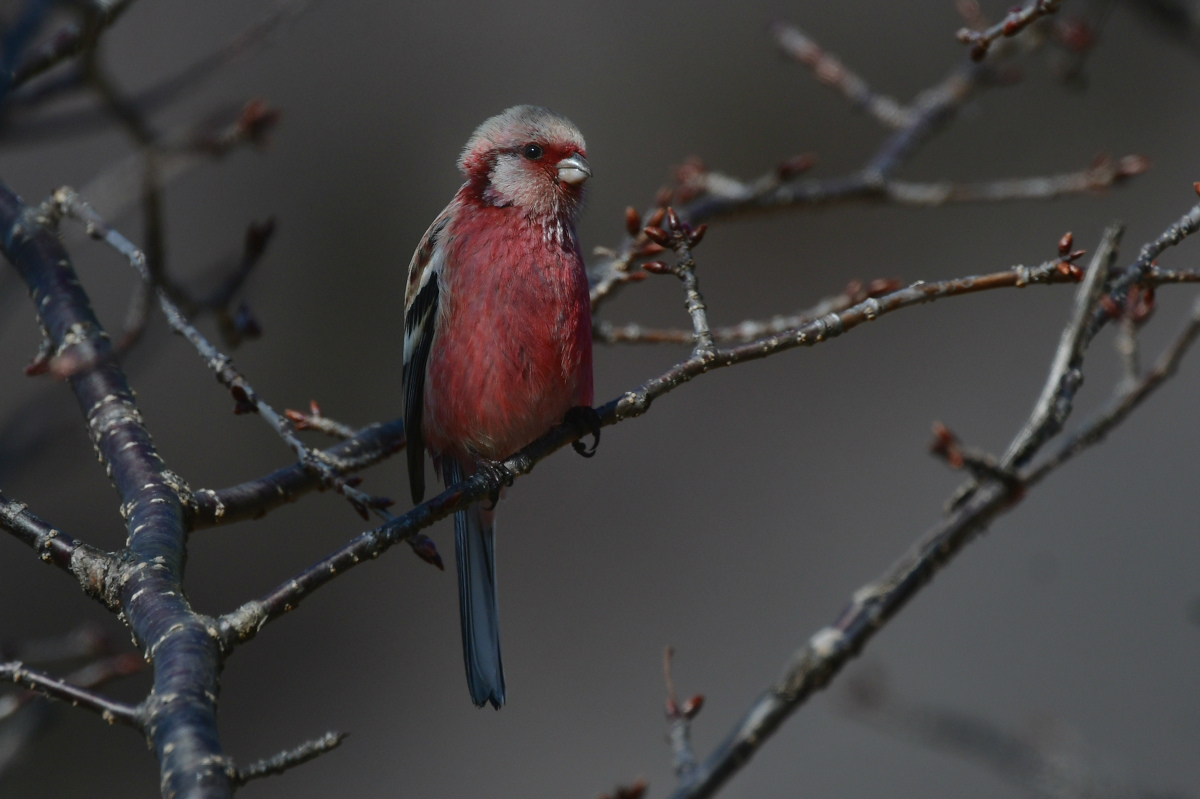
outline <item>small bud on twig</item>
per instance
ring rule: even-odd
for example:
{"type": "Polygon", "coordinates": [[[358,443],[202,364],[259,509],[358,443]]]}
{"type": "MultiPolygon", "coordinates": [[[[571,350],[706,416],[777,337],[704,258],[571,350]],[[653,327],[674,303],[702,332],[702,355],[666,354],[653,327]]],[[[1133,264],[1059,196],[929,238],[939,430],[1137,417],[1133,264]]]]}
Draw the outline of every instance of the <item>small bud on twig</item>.
{"type": "Polygon", "coordinates": [[[1070,232],[1066,232],[1060,239],[1058,243],[1058,251],[1061,256],[1066,256],[1071,250],[1073,242],[1073,234],[1070,232]]]}
{"type": "Polygon", "coordinates": [[[662,229],[655,226],[647,226],[643,231],[647,237],[654,243],[664,247],[668,246],[670,242],[670,236],[662,229]]]}
{"type": "Polygon", "coordinates": [[[632,206],[628,206],[625,212],[625,216],[626,230],[631,237],[636,237],[641,227],[641,214],[632,206]]]}
{"type": "Polygon", "coordinates": [[[930,452],[946,461],[949,466],[954,469],[962,469],[964,461],[959,441],[956,435],[940,422],[934,422],[933,427],[934,440],[929,445],[930,452]]]}
{"type": "Polygon", "coordinates": [[[680,221],[673,207],[668,207],[666,210],[666,215],[668,226],[672,231],[678,231],[680,228],[680,221]]]}

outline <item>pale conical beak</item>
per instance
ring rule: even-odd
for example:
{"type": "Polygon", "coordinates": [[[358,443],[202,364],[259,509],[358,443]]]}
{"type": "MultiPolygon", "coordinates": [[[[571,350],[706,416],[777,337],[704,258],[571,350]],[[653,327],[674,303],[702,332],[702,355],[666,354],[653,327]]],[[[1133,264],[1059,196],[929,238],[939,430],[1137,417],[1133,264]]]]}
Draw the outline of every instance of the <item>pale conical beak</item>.
{"type": "Polygon", "coordinates": [[[566,184],[577,185],[581,184],[593,174],[586,160],[582,155],[576,153],[558,162],[556,166],[559,180],[566,184]]]}

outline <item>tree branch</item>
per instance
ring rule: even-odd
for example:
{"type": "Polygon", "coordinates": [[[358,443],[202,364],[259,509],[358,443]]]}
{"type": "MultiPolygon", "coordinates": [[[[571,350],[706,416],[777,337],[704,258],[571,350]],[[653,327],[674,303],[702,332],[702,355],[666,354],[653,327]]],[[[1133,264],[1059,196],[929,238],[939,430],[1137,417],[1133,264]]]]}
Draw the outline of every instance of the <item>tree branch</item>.
{"type": "Polygon", "coordinates": [[[56,529],[28,511],[24,504],[9,499],[0,494],[0,528],[7,530],[36,552],[44,562],[52,564],[74,576],[88,595],[100,601],[111,609],[116,610],[119,604],[116,594],[116,583],[119,561],[117,557],[80,542],[56,529]]]}
{"type": "MultiPolygon", "coordinates": [[[[1117,405],[1059,451],[1067,457],[1053,457],[1038,471],[1018,476],[1006,467],[997,475],[981,474],[954,495],[946,516],[878,579],[860,588],[833,624],[816,632],[785,667],[783,675],[756,700],[717,748],[671,793],[671,799],[694,799],[712,796],[729,778],[742,768],[780,725],[815,692],[826,686],[848,661],[969,542],[999,516],[1020,502],[1029,487],[1080,449],[1097,440],[1165,379],[1200,332],[1200,306],[1194,307],[1188,326],[1166,353],[1156,377],[1147,376],[1143,391],[1130,390],[1117,405]]],[[[1061,361],[1077,369],[1086,345],[1097,293],[1116,243],[1117,230],[1110,227],[1081,287],[1047,384],[1060,392],[1064,370],[1061,361]]],[[[1048,429],[1044,399],[1040,398],[1026,423],[1008,449],[1031,457],[1048,439],[1039,434],[1048,429]]],[[[1143,256],[1162,242],[1177,243],[1183,236],[1177,223],[1153,244],[1143,248],[1143,256]]],[[[1069,401],[1061,404],[1057,430],[1072,408],[1069,401]]]]}
{"type": "Polygon", "coordinates": [[[1010,10],[1002,21],[982,31],[977,32],[964,28],[957,32],[958,41],[970,46],[971,59],[981,61],[987,54],[992,43],[998,38],[1015,36],[1041,17],[1056,13],[1063,0],[1034,0],[1025,6],[1010,10]]]}
{"type": "Polygon", "coordinates": [[[238,769],[232,779],[233,786],[239,787],[254,779],[281,774],[290,769],[314,759],[337,748],[347,737],[347,733],[335,732],[327,732],[318,739],[307,741],[295,748],[278,753],[272,757],[257,761],[244,768],[238,769]]]}
{"type": "MultiPolygon", "coordinates": [[[[906,182],[894,179],[895,173],[926,143],[948,126],[964,103],[980,89],[999,83],[1002,77],[993,63],[967,63],[953,68],[942,81],[923,92],[900,112],[882,112],[893,132],[860,169],[843,176],[820,179],[797,177],[784,165],[748,183],[692,164],[677,186],[660,194],[659,210],[642,217],[634,211],[626,224],[631,233],[616,249],[602,248],[596,252],[602,257],[589,266],[593,311],[624,284],[637,279],[634,262],[662,251],[640,231],[642,225],[655,226],[654,214],[674,199],[678,215],[691,226],[750,213],[854,201],[931,206],[954,202],[998,201],[1037,198],[1042,199],[1097,190],[1146,171],[1147,159],[1133,154],[1116,160],[1102,158],[1086,170],[1048,177],[1019,178],[971,184],[906,182]]],[[[788,23],[778,23],[770,29],[783,53],[819,68],[824,62],[817,45],[801,31],[788,23]]],[[[853,101],[870,96],[864,85],[855,85],[850,74],[818,71],[820,79],[830,81],[853,101]]]]}
{"type": "Polygon", "coordinates": [[[126,554],[130,561],[120,579],[120,606],[138,644],[154,662],[154,689],[144,713],[145,729],[160,761],[164,793],[187,799],[226,797],[231,792],[216,732],[218,650],[208,622],[193,612],[184,597],[181,584],[186,538],[181,497],[187,486],[165,468],[142,421],[124,374],[113,360],[111,343],[95,316],[66,253],[53,228],[54,219],[29,205],[0,183],[0,247],[28,286],[41,322],[59,354],[70,349],[92,366],[67,377],[88,423],[89,432],[118,489],[130,536],[126,554]]]}
{"type": "Polygon", "coordinates": [[[9,663],[0,663],[0,680],[9,680],[17,684],[23,685],[47,697],[58,699],[97,713],[106,721],[111,724],[118,722],[142,730],[145,722],[138,708],[108,698],[96,692],[70,683],[41,672],[27,669],[19,661],[9,663]]]}

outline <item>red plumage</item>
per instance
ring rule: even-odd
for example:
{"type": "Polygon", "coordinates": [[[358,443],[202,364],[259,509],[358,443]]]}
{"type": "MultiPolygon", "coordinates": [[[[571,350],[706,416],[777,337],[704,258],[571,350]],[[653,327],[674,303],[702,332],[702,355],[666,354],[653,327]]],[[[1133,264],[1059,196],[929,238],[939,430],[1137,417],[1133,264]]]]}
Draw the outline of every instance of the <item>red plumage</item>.
{"type": "MultiPolygon", "coordinates": [[[[410,484],[416,502],[424,493],[423,449],[427,447],[448,484],[474,473],[482,461],[493,462],[512,454],[564,419],[572,408],[591,405],[593,398],[590,305],[587,279],[575,229],[585,181],[591,174],[582,137],[571,122],[543,108],[518,105],[483,123],[468,142],[458,164],[468,180],[427,232],[410,263],[406,295],[404,365],[405,412],[410,484]]],[[[505,700],[495,589],[493,513],[476,505],[455,514],[456,545],[464,655],[469,687],[475,704],[501,706],[505,700]]]]}
{"type": "MultiPolygon", "coordinates": [[[[495,461],[511,454],[559,422],[571,407],[593,404],[590,304],[582,258],[574,235],[547,236],[543,220],[531,219],[517,206],[496,207],[485,203],[473,182],[458,192],[445,233],[448,241],[442,275],[438,327],[426,371],[424,435],[431,452],[469,462],[478,455],[495,461]]],[[[567,219],[561,228],[573,228],[573,220],[567,219]]]]}

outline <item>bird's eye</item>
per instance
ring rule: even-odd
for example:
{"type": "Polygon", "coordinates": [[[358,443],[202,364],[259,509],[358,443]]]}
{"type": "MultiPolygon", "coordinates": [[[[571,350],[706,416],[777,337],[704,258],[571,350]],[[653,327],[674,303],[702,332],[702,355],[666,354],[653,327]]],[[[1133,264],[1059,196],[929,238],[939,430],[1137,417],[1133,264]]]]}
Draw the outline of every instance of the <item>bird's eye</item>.
{"type": "Polygon", "coordinates": [[[543,153],[543,149],[538,144],[530,143],[524,146],[522,153],[524,157],[530,160],[536,160],[542,157],[543,153]]]}

